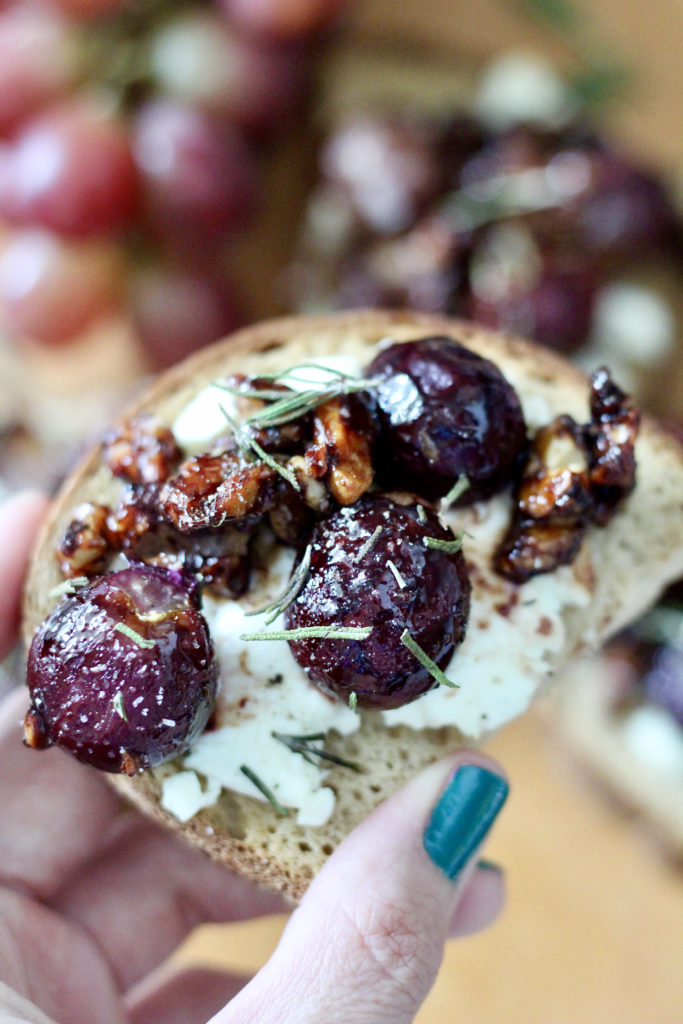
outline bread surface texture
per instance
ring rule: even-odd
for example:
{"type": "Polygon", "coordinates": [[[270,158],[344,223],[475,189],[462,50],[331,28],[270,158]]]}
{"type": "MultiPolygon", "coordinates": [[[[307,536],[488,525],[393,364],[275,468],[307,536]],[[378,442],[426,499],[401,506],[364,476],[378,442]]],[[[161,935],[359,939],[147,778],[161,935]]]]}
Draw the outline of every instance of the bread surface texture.
{"type": "MultiPolygon", "coordinates": [[[[114,785],[144,811],[181,833],[224,865],[296,900],[347,832],[386,796],[425,765],[467,741],[456,728],[412,729],[406,726],[385,727],[374,712],[362,712],[360,730],[345,738],[332,735],[327,749],[363,766],[362,775],[333,767],[326,782],[337,793],[334,813],[326,824],[315,828],[298,825],[293,817],[280,817],[270,805],[224,790],[216,803],[182,824],[160,807],[161,770],[132,777],[108,776],[114,785]]],[[[254,325],[199,353],[156,379],[125,415],[149,412],[169,426],[194,397],[212,382],[238,372],[254,377],[304,362],[344,353],[366,366],[381,340],[404,341],[430,336],[450,336],[496,364],[519,393],[554,416],[566,412],[580,422],[587,420],[588,382],[582,374],[558,356],[518,338],[490,332],[461,321],[401,312],[357,312],[313,318],[284,318],[254,325]]],[[[564,644],[555,657],[555,668],[599,644],[650,605],[668,582],[683,572],[683,452],[672,436],[644,417],[636,447],[637,487],[605,528],[590,527],[579,563],[590,578],[591,601],[585,606],[567,608],[564,644]]],[[[121,486],[103,462],[99,446],[88,455],[62,489],[41,532],[27,582],[24,621],[26,644],[56,601],[50,594],[62,579],[53,550],[72,517],[72,510],[83,501],[115,505],[121,486]]]]}

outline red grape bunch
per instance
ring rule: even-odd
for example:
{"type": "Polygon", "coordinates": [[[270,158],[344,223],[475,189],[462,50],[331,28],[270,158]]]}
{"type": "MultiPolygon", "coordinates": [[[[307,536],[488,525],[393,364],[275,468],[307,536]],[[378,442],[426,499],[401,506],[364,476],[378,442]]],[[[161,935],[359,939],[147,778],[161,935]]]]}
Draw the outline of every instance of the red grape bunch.
{"type": "Polygon", "coordinates": [[[231,241],[247,228],[257,198],[259,157],[275,129],[293,117],[305,92],[311,40],[341,6],[340,0],[41,0],[0,1],[0,331],[12,339],[59,345],[81,338],[114,317],[127,317],[151,365],[162,365],[235,327],[239,306],[226,268],[231,241]]]}

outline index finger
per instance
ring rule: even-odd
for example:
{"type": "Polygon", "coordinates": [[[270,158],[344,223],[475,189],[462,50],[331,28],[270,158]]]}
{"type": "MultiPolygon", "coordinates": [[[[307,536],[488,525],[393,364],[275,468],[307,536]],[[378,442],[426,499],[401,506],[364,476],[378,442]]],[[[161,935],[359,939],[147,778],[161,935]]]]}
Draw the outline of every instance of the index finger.
{"type": "Polygon", "coordinates": [[[2,583],[0,590],[0,660],[4,659],[16,642],[20,616],[20,607],[23,581],[30,553],[39,524],[45,513],[48,499],[38,492],[26,491],[12,496],[0,506],[0,576],[2,583]]]}

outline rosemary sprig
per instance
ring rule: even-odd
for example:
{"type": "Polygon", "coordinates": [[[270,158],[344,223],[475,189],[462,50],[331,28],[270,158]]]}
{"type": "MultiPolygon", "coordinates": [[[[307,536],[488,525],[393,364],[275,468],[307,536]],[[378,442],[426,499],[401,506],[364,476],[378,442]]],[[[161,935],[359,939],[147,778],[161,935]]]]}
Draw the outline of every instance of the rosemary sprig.
{"type": "Polygon", "coordinates": [[[401,589],[405,589],[407,585],[405,581],[395,564],[392,560],[388,559],[387,561],[387,565],[395,579],[400,590],[401,589]]]}
{"type": "Polygon", "coordinates": [[[295,600],[303,586],[310,568],[312,546],[308,544],[299,564],[292,575],[283,593],[265,606],[245,613],[245,617],[268,613],[265,624],[269,625],[295,600]]]}
{"type": "Polygon", "coordinates": [[[364,640],[368,638],[373,630],[373,626],[363,627],[345,627],[331,625],[327,626],[317,626],[295,628],[287,630],[240,634],[239,640],[247,641],[290,640],[305,639],[339,639],[364,640]]]}
{"type": "Polygon", "coordinates": [[[451,688],[457,689],[460,687],[450,680],[438,666],[420,646],[405,628],[399,639],[403,644],[432,676],[437,682],[451,688]]]}
{"type": "Polygon", "coordinates": [[[125,709],[122,692],[119,690],[114,696],[112,702],[113,709],[123,721],[128,722],[129,719],[125,709]]]}
{"type": "Polygon", "coordinates": [[[371,550],[374,546],[383,530],[382,526],[378,525],[373,532],[361,546],[353,560],[354,564],[359,563],[371,550]]]}
{"type": "Polygon", "coordinates": [[[348,702],[349,709],[356,713],[358,709],[358,700],[356,691],[351,691],[348,702]]]}
{"type": "Polygon", "coordinates": [[[114,625],[114,629],[131,639],[138,647],[145,649],[152,649],[155,645],[155,641],[142,636],[124,622],[118,622],[114,625]]]}
{"type": "Polygon", "coordinates": [[[447,553],[456,553],[461,549],[464,535],[464,531],[462,531],[451,541],[449,541],[430,536],[423,537],[423,541],[426,547],[434,550],[438,550],[447,553]]]}
{"type": "Polygon", "coordinates": [[[273,390],[242,387],[236,388],[220,384],[216,385],[231,393],[244,398],[270,402],[247,417],[243,423],[256,428],[281,426],[306,415],[325,402],[337,396],[365,391],[378,383],[373,379],[357,378],[347,373],[312,363],[303,363],[277,374],[261,375],[262,379],[284,384],[287,380],[312,384],[303,390],[282,392],[273,390]],[[308,368],[327,375],[329,380],[321,382],[315,380],[309,381],[296,373],[308,368]]]}
{"type": "Polygon", "coordinates": [[[422,504],[418,504],[417,509],[418,519],[421,524],[425,525],[428,521],[428,519],[425,508],[422,504]]]}
{"type": "Polygon", "coordinates": [[[49,592],[48,597],[52,599],[66,595],[70,595],[80,588],[88,584],[89,580],[87,576],[78,576],[66,580],[52,588],[49,592]]]}
{"type": "Polygon", "coordinates": [[[290,812],[277,799],[270,788],[246,765],[241,765],[240,770],[256,787],[281,817],[290,817],[290,812]]]}
{"type": "Polygon", "coordinates": [[[323,732],[300,736],[271,732],[273,737],[294,752],[301,754],[308,763],[321,767],[315,758],[349,769],[357,773],[362,773],[362,770],[358,764],[351,762],[312,744],[325,741],[326,737],[323,732]]]}
{"type": "Polygon", "coordinates": [[[300,489],[299,483],[294,473],[268,454],[249,432],[237,421],[230,414],[224,406],[220,404],[221,411],[234,435],[237,444],[244,456],[248,459],[253,457],[267,465],[282,477],[296,490],[300,489]]]}
{"type": "Polygon", "coordinates": [[[444,506],[449,506],[455,503],[471,486],[469,479],[464,475],[459,477],[454,485],[442,499],[444,506]]]}

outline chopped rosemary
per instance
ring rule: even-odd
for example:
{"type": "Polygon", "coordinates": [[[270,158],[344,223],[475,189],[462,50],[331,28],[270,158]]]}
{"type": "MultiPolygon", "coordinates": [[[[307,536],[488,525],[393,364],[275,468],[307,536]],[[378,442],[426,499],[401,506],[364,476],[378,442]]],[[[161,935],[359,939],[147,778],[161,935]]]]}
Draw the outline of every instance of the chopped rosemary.
{"type": "Polygon", "coordinates": [[[464,476],[459,477],[454,485],[448,493],[442,499],[444,505],[448,506],[455,503],[471,486],[468,477],[463,475],[464,476]]]}
{"type": "Polygon", "coordinates": [[[273,737],[294,752],[301,754],[308,763],[321,767],[315,758],[349,769],[360,774],[363,770],[356,764],[340,757],[312,744],[325,741],[325,732],[299,736],[272,732],[273,737]]]}
{"type": "Polygon", "coordinates": [[[437,682],[454,689],[459,689],[458,685],[452,682],[438,666],[412,637],[406,628],[400,637],[402,643],[429,672],[437,682]]]}
{"type": "Polygon", "coordinates": [[[123,721],[128,722],[129,720],[125,709],[122,692],[119,690],[114,696],[112,701],[113,709],[123,721]]]}
{"type": "Polygon", "coordinates": [[[50,590],[48,596],[51,599],[65,595],[71,595],[78,589],[88,584],[89,580],[87,576],[78,576],[63,581],[50,590]]]}
{"type": "Polygon", "coordinates": [[[123,634],[133,641],[135,644],[141,648],[153,648],[155,645],[155,641],[150,639],[145,638],[138,633],[128,625],[122,622],[118,622],[114,625],[114,629],[123,634]]]}
{"type": "Polygon", "coordinates": [[[290,813],[277,799],[270,788],[246,765],[241,765],[240,770],[263,795],[281,817],[289,817],[290,813]]]}
{"type": "Polygon", "coordinates": [[[295,628],[287,630],[275,631],[268,631],[250,634],[246,633],[240,635],[239,639],[245,641],[313,639],[317,638],[328,639],[339,639],[362,640],[367,639],[373,631],[373,627],[346,627],[331,625],[327,626],[316,626],[295,628]]]}
{"type": "Polygon", "coordinates": [[[358,551],[354,559],[353,558],[354,564],[358,563],[371,551],[379,537],[383,529],[382,525],[378,525],[373,532],[367,539],[358,551]]]}
{"type": "Polygon", "coordinates": [[[418,504],[417,509],[418,519],[420,523],[424,525],[428,522],[428,519],[425,508],[422,504],[418,504]]]}
{"type": "Polygon", "coordinates": [[[349,698],[348,704],[350,709],[355,712],[358,710],[358,700],[356,691],[351,691],[349,698]]]}
{"type": "Polygon", "coordinates": [[[230,415],[225,407],[221,403],[220,408],[228,424],[243,455],[248,458],[253,457],[267,465],[287,481],[295,490],[299,490],[300,486],[295,474],[269,455],[248,431],[230,415]]]}
{"type": "Polygon", "coordinates": [[[389,559],[387,561],[387,565],[395,579],[400,589],[405,589],[407,585],[404,579],[393,561],[389,559]]]}
{"type": "Polygon", "coordinates": [[[310,568],[312,547],[309,543],[306,548],[299,564],[292,575],[283,593],[266,606],[246,612],[245,616],[252,616],[258,614],[269,614],[264,623],[269,625],[293,602],[302,588],[310,568]]]}
{"type": "Polygon", "coordinates": [[[423,537],[424,545],[431,549],[442,551],[448,553],[456,553],[461,549],[463,540],[464,532],[461,532],[451,541],[444,540],[430,536],[423,537]]]}
{"type": "Polygon", "coordinates": [[[256,454],[259,460],[267,465],[282,477],[296,490],[300,490],[299,482],[294,473],[267,453],[255,439],[246,435],[250,446],[256,454]]]}

